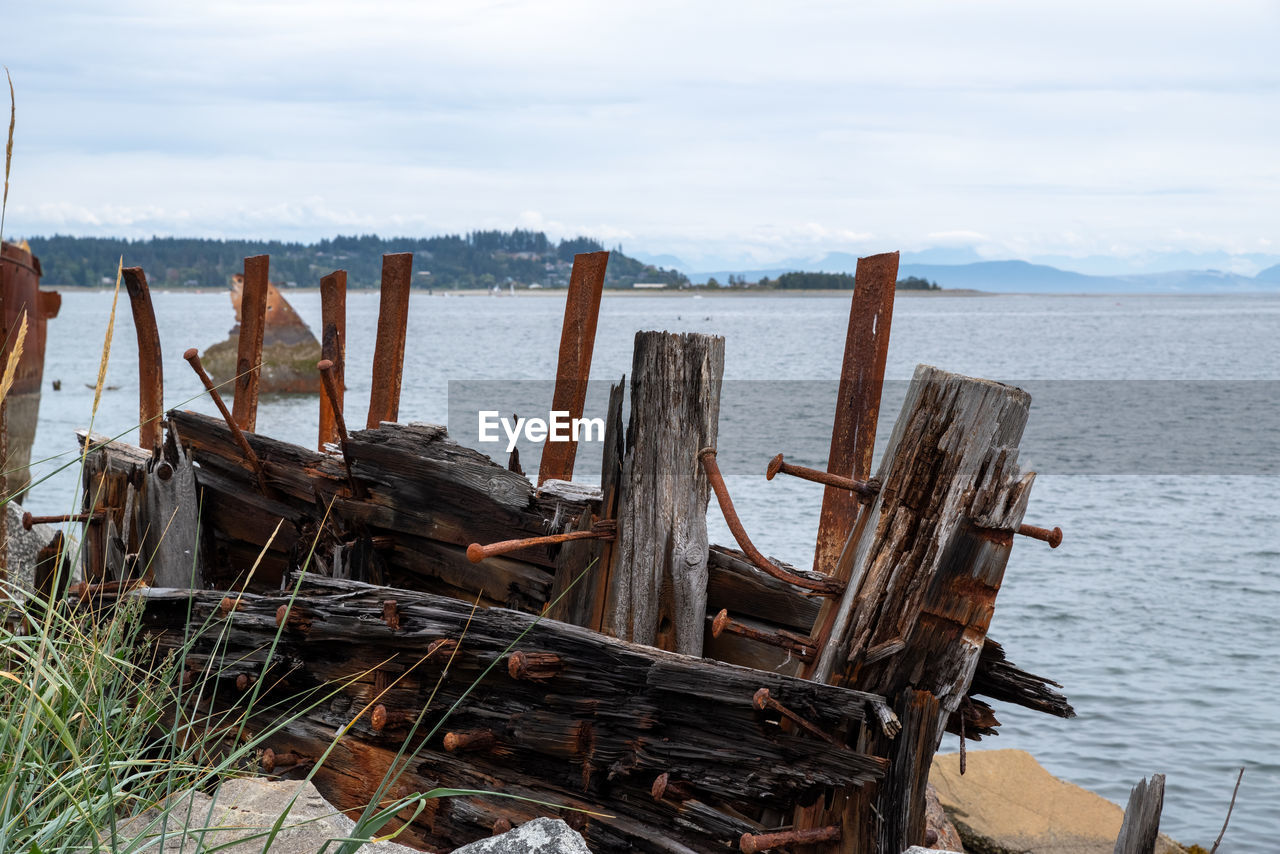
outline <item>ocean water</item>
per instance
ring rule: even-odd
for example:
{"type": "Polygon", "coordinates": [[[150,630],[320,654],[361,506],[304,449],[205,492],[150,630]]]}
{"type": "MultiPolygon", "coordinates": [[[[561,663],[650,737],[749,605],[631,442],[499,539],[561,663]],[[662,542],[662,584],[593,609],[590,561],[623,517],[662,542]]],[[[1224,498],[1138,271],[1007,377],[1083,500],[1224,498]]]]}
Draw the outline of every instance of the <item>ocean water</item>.
{"type": "MultiPolygon", "coordinates": [[[[1136,780],[1157,771],[1168,775],[1163,830],[1186,844],[1210,845],[1222,825],[1238,767],[1247,769],[1222,853],[1270,850],[1280,826],[1280,487],[1273,451],[1277,421],[1271,382],[1280,381],[1280,297],[907,296],[896,302],[887,374],[890,381],[907,381],[918,362],[981,377],[1028,383],[1036,397],[1027,433],[1042,427],[1038,446],[1023,449],[1024,468],[1045,461],[1032,495],[1027,521],[1064,528],[1066,541],[1057,551],[1027,539],[1015,544],[991,631],[1018,665],[1061,682],[1080,716],[1067,722],[997,704],[1002,733],[977,747],[1028,749],[1053,773],[1122,803],[1136,780]],[[1069,389],[1106,389],[1102,414],[1056,431],[1040,406],[1069,389]],[[1153,464],[1135,449],[1198,444],[1197,465],[1153,464]],[[1191,410],[1221,411],[1221,429],[1178,432],[1191,410]],[[1153,388],[1177,388],[1173,406],[1156,407],[1153,388]],[[1131,449],[1118,460],[1094,452],[1119,443],[1131,449]],[[1208,381],[1174,387],[1159,381],[1208,381]]],[[[801,566],[809,565],[822,492],[809,484],[760,476],[772,451],[809,464],[822,464],[847,324],[849,296],[673,296],[606,296],[599,325],[592,376],[612,380],[629,373],[633,334],[642,329],[709,332],[726,336],[726,399],[721,428],[721,450],[737,436],[751,437],[753,462],[726,470],[745,527],[765,552],[801,566]],[[769,406],[729,405],[730,389],[754,389],[769,406]]],[[[460,297],[414,293],[400,419],[449,423],[451,381],[547,381],[554,376],[563,297],[460,297]]],[[[26,504],[36,512],[67,512],[75,507],[74,429],[88,425],[111,294],[99,292],[66,292],[61,316],[50,323],[45,388],[34,455],[42,477],[26,504]]],[[[214,412],[180,353],[222,340],[234,319],[226,293],[155,293],[155,306],[164,342],[166,404],[214,412]]],[[[121,435],[137,420],[137,353],[126,299],[121,296],[107,383],[94,423],[97,432],[121,435]]],[[[347,420],[358,427],[367,407],[377,301],[373,293],[352,293],[348,300],[347,420]]],[[[259,415],[259,431],[307,445],[316,442],[315,398],[264,398],[259,415]]],[[[314,330],[319,323],[319,294],[301,291],[288,297],[314,330]]],[[[713,542],[732,542],[713,501],[708,516],[713,542]]],[[[891,382],[882,419],[882,435],[897,412],[891,382]]],[[[586,469],[596,451],[585,445],[578,455],[586,469]]]]}

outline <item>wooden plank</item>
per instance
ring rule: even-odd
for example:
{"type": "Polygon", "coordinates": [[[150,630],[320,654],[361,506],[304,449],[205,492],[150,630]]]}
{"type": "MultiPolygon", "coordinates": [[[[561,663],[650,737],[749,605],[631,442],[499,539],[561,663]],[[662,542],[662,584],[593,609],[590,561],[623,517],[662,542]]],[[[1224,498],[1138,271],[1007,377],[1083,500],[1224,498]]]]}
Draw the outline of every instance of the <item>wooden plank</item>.
{"type": "Polygon", "coordinates": [[[339,444],[341,436],[334,410],[343,411],[345,391],[346,298],[347,276],[346,270],[337,270],[321,278],[320,287],[322,314],[321,359],[332,362],[333,389],[336,399],[330,402],[325,394],[321,394],[319,400],[319,416],[318,449],[324,451],[326,444],[339,444]]]}
{"type": "Polygon", "coordinates": [[[141,266],[122,269],[122,275],[130,301],[138,345],[139,373],[139,445],[156,455],[160,453],[162,443],[163,389],[163,361],[159,334],[146,276],[141,266]]]}
{"type": "MultiPolygon", "coordinates": [[[[827,469],[831,473],[864,481],[870,476],[889,340],[900,253],[893,252],[858,259],[842,368],[827,469]]],[[[858,497],[849,491],[827,486],[824,490],[813,569],[818,572],[839,577],[838,560],[858,513],[858,497]]]]}
{"type": "Polygon", "coordinates": [[[374,429],[383,421],[397,422],[402,380],[412,276],[413,253],[383,254],[379,310],[367,428],[374,429]]]}
{"type": "Polygon", "coordinates": [[[269,255],[261,255],[244,258],[244,283],[241,301],[241,319],[238,343],[234,399],[232,409],[233,417],[242,430],[250,432],[255,431],[267,304],[269,268],[269,255]]]}
{"type": "MultiPolygon", "coordinates": [[[[600,304],[609,252],[575,254],[566,303],[552,408],[552,412],[567,412],[570,419],[581,418],[584,410],[600,304]]],[[[542,484],[551,479],[572,480],[577,445],[576,441],[553,441],[549,435],[542,452],[538,483],[542,484]]]]}
{"type": "Polygon", "coordinates": [[[1120,831],[1114,849],[1114,854],[1154,854],[1158,837],[1165,785],[1165,775],[1153,774],[1149,781],[1144,778],[1131,790],[1120,831]]]}
{"type": "Polygon", "coordinates": [[[618,512],[618,540],[603,629],[613,636],[694,655],[701,655],[706,607],[708,545],[705,514],[711,489],[697,457],[699,449],[715,446],[718,425],[720,386],[723,373],[724,338],[709,335],[638,332],[633,355],[630,420],[618,512]]]}

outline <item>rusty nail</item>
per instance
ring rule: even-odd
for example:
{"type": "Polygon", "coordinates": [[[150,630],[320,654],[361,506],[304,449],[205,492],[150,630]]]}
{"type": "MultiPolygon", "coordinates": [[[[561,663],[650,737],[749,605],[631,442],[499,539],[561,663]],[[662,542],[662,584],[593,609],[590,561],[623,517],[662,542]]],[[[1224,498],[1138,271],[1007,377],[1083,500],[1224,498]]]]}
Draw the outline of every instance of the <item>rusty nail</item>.
{"type": "Polygon", "coordinates": [[[667,799],[682,802],[692,797],[692,786],[685,782],[671,780],[669,772],[664,772],[656,778],[652,785],[650,793],[654,800],[662,800],[667,799]]]}
{"type": "Polygon", "coordinates": [[[372,711],[370,721],[370,727],[375,732],[381,732],[385,727],[388,721],[388,712],[384,704],[378,704],[372,711]]]}
{"type": "Polygon", "coordinates": [[[549,680],[564,671],[564,664],[560,656],[553,653],[516,651],[511,654],[508,661],[508,672],[511,677],[518,680],[540,681],[549,680]]]}
{"type": "Polygon", "coordinates": [[[766,470],[766,479],[771,480],[779,473],[788,474],[801,479],[851,491],[866,499],[872,498],[879,493],[879,485],[876,480],[862,481],[807,467],[786,463],[783,454],[778,454],[769,463],[766,470]]]}
{"type": "MultiPolygon", "coordinates": [[[[184,352],[184,359],[189,362],[222,415],[244,457],[249,461],[257,476],[260,489],[266,491],[266,480],[265,471],[261,462],[247,440],[239,424],[225,405],[212,380],[204,369],[197,350],[193,347],[184,352]]],[[[255,416],[256,418],[256,397],[254,401],[255,416]]]]}
{"type": "Polygon", "coordinates": [[[710,484],[715,493],[726,523],[742,551],[753,564],[773,577],[805,589],[812,590],[827,596],[838,596],[843,590],[845,585],[837,580],[825,577],[812,578],[790,573],[776,565],[757,550],[744,529],[733,505],[716,460],[716,449],[705,448],[697,452],[710,484]]]}
{"type": "Polygon", "coordinates": [[[756,641],[788,650],[806,659],[811,658],[815,653],[815,646],[810,642],[782,633],[771,633],[752,628],[731,619],[726,609],[722,609],[712,621],[712,636],[717,638],[726,631],[756,641]]]}
{"type": "Polygon", "coordinates": [[[272,748],[268,748],[262,753],[261,764],[263,769],[266,773],[270,774],[277,768],[289,767],[297,764],[301,761],[301,757],[294,752],[276,753],[272,748]]]}
{"type": "Polygon", "coordinates": [[[96,511],[70,515],[35,516],[28,512],[23,512],[22,523],[24,530],[30,531],[35,524],[58,524],[68,522],[95,522],[105,517],[105,511],[96,511]]]}
{"type": "Polygon", "coordinates": [[[306,634],[310,631],[311,625],[309,620],[302,614],[296,611],[287,604],[282,604],[276,610],[276,625],[306,634]]]}
{"type": "Polygon", "coordinates": [[[841,839],[841,828],[838,824],[826,827],[761,834],[744,833],[739,840],[739,849],[747,854],[754,854],[774,848],[789,845],[808,845],[823,842],[835,842],[841,839]]]}
{"type": "Polygon", "coordinates": [[[1018,527],[1017,533],[1023,536],[1043,541],[1049,544],[1050,548],[1055,549],[1062,543],[1063,537],[1063,533],[1060,527],[1055,526],[1052,530],[1044,528],[1025,524],[1018,527]]]}
{"type": "Polygon", "coordinates": [[[275,617],[276,627],[280,627],[284,625],[289,615],[289,609],[288,605],[281,604],[277,609],[275,617]]]}
{"type": "Polygon", "coordinates": [[[333,361],[325,358],[316,364],[321,374],[322,382],[336,426],[344,465],[353,495],[365,498],[366,492],[354,477],[349,449],[349,437],[341,408],[341,397],[339,397],[335,378],[333,361]]]}
{"type": "Polygon", "coordinates": [[[449,732],[444,736],[443,743],[445,750],[449,752],[482,750],[493,746],[497,742],[491,730],[477,730],[469,732],[449,732]]]}
{"type": "Polygon", "coordinates": [[[492,830],[492,835],[497,836],[508,832],[513,829],[512,821],[504,817],[500,817],[493,823],[492,830]]]}
{"type": "Polygon", "coordinates": [[[237,676],[235,683],[237,689],[241,692],[246,691],[256,683],[256,678],[246,674],[241,674],[237,676]]]}
{"type": "Polygon", "coordinates": [[[395,599],[386,599],[383,603],[383,608],[382,617],[385,624],[393,631],[398,631],[401,627],[400,617],[397,603],[395,599]]]}
{"type": "Polygon", "coordinates": [[[616,535],[616,521],[611,519],[596,521],[590,530],[565,533],[539,537],[501,541],[485,545],[473,543],[468,546],[466,553],[469,560],[473,563],[477,563],[487,558],[533,546],[558,544],[569,541],[587,539],[613,540],[616,535]]]}
{"type": "Polygon", "coordinates": [[[753,704],[758,710],[772,709],[776,711],[815,736],[837,747],[843,747],[838,740],[795,712],[784,706],[771,696],[770,691],[766,688],[760,688],[753,697],[753,704]]]}

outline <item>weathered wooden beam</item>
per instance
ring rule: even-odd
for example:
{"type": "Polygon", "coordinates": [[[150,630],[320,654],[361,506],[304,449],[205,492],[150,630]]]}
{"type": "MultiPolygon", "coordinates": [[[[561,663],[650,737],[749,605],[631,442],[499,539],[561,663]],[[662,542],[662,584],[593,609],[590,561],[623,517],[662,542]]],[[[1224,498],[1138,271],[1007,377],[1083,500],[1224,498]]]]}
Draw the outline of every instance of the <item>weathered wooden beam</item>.
{"type": "Polygon", "coordinates": [[[139,381],[139,445],[152,452],[153,456],[159,454],[163,439],[163,361],[159,334],[147,280],[142,267],[131,267],[122,269],[122,275],[130,301],[138,345],[139,381]]]}
{"type": "MultiPolygon", "coordinates": [[[[570,419],[581,418],[584,410],[601,299],[609,253],[602,251],[575,255],[568,289],[552,406],[552,412],[567,412],[570,419]]],[[[539,473],[539,485],[550,479],[572,480],[577,447],[576,441],[553,441],[549,435],[543,447],[539,473]]]]}
{"type": "Polygon", "coordinates": [[[379,308],[369,409],[366,427],[373,430],[382,421],[397,422],[402,380],[412,276],[413,253],[383,254],[379,308]]]}
{"type": "Polygon", "coordinates": [[[638,332],[635,339],[631,393],[631,412],[618,512],[618,536],[603,629],[614,636],[694,655],[701,655],[706,605],[708,543],[705,515],[711,489],[697,457],[699,450],[716,445],[720,390],[724,358],[724,338],[709,335],[638,332]]]}
{"type": "Polygon", "coordinates": [[[234,399],[232,409],[233,417],[243,431],[255,431],[259,392],[259,385],[267,308],[269,268],[269,255],[260,255],[244,258],[244,283],[241,301],[241,319],[238,343],[234,399]]]}
{"type": "Polygon", "coordinates": [[[1153,774],[1149,781],[1144,778],[1131,790],[1120,831],[1114,849],[1114,854],[1154,854],[1158,837],[1165,785],[1165,777],[1161,774],[1153,774]]]}
{"type": "MultiPolygon", "coordinates": [[[[862,783],[881,775],[886,762],[808,735],[781,731],[776,714],[754,702],[762,688],[780,705],[797,711],[823,731],[842,732],[860,727],[868,704],[882,701],[862,693],[684,656],[612,639],[586,629],[499,608],[475,610],[467,602],[410,591],[314,578],[303,582],[296,596],[244,594],[233,609],[223,607],[224,592],[147,589],[131,594],[145,601],[144,625],[165,649],[195,637],[188,668],[211,676],[221,702],[240,698],[237,682],[276,686],[264,701],[284,700],[316,686],[348,685],[273,736],[272,750],[315,759],[339,727],[376,703],[382,706],[376,729],[367,715],[355,723],[319,781],[338,806],[355,805],[368,795],[430,696],[436,698],[424,716],[426,733],[456,701],[461,704],[429,741],[411,740],[408,786],[448,777],[451,786],[487,780],[480,788],[593,808],[617,819],[592,818],[606,829],[593,832],[628,836],[640,850],[660,850],[634,827],[662,827],[664,835],[695,851],[721,850],[744,832],[759,830],[738,815],[748,803],[781,807],[819,795],[826,786],[862,783]],[[653,782],[662,774],[680,782],[687,800],[654,799],[653,782]],[[538,664],[515,667],[508,657],[513,646],[538,664]],[[395,622],[384,621],[387,599],[395,598],[395,622]],[[285,627],[272,655],[277,626],[285,627]],[[486,731],[482,741],[465,736],[486,731]]],[[[453,847],[478,831],[469,820],[455,827],[427,818],[417,828],[438,847],[453,847]]],[[[489,826],[508,802],[495,800],[489,826]]]]}
{"type": "Polygon", "coordinates": [[[320,287],[322,319],[321,360],[330,361],[333,390],[333,397],[322,392],[319,402],[319,420],[318,449],[324,451],[326,444],[338,444],[340,440],[338,420],[334,412],[342,412],[345,394],[346,297],[347,277],[346,270],[337,270],[321,278],[320,287]]]}

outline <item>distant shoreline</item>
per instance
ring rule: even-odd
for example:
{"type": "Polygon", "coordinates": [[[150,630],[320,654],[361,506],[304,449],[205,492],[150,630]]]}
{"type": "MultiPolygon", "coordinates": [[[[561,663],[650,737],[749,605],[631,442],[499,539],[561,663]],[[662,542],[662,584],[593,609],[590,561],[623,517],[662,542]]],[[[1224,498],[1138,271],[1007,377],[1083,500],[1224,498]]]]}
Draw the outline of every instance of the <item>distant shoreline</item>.
{"type": "MultiPolygon", "coordinates": [[[[1017,291],[989,291],[959,288],[944,288],[936,291],[914,290],[898,290],[895,295],[909,298],[988,297],[1028,296],[1033,297],[1215,297],[1275,297],[1277,292],[1268,290],[1229,292],[1095,292],[1073,291],[1049,292],[1017,291]]],[[[846,289],[708,289],[611,289],[604,289],[604,297],[645,298],[671,296],[723,298],[766,297],[797,297],[810,298],[852,295],[853,291],[846,289]]],[[[511,294],[505,291],[495,295],[484,289],[437,289],[430,291],[432,297],[464,297],[471,298],[491,296],[510,298],[511,294]]],[[[151,286],[151,293],[189,293],[193,294],[230,293],[230,288],[170,286],[151,286]]],[[[56,290],[65,295],[69,293],[112,292],[114,285],[83,286],[50,284],[41,282],[41,289],[56,290]]],[[[567,290],[563,288],[517,289],[516,298],[542,298],[563,296],[567,290]]],[[[281,289],[282,294],[319,292],[318,286],[300,286],[281,289]]],[[[378,293],[378,288],[350,289],[349,294],[378,293]]],[[[414,288],[414,294],[423,294],[426,288],[414,288]]]]}

